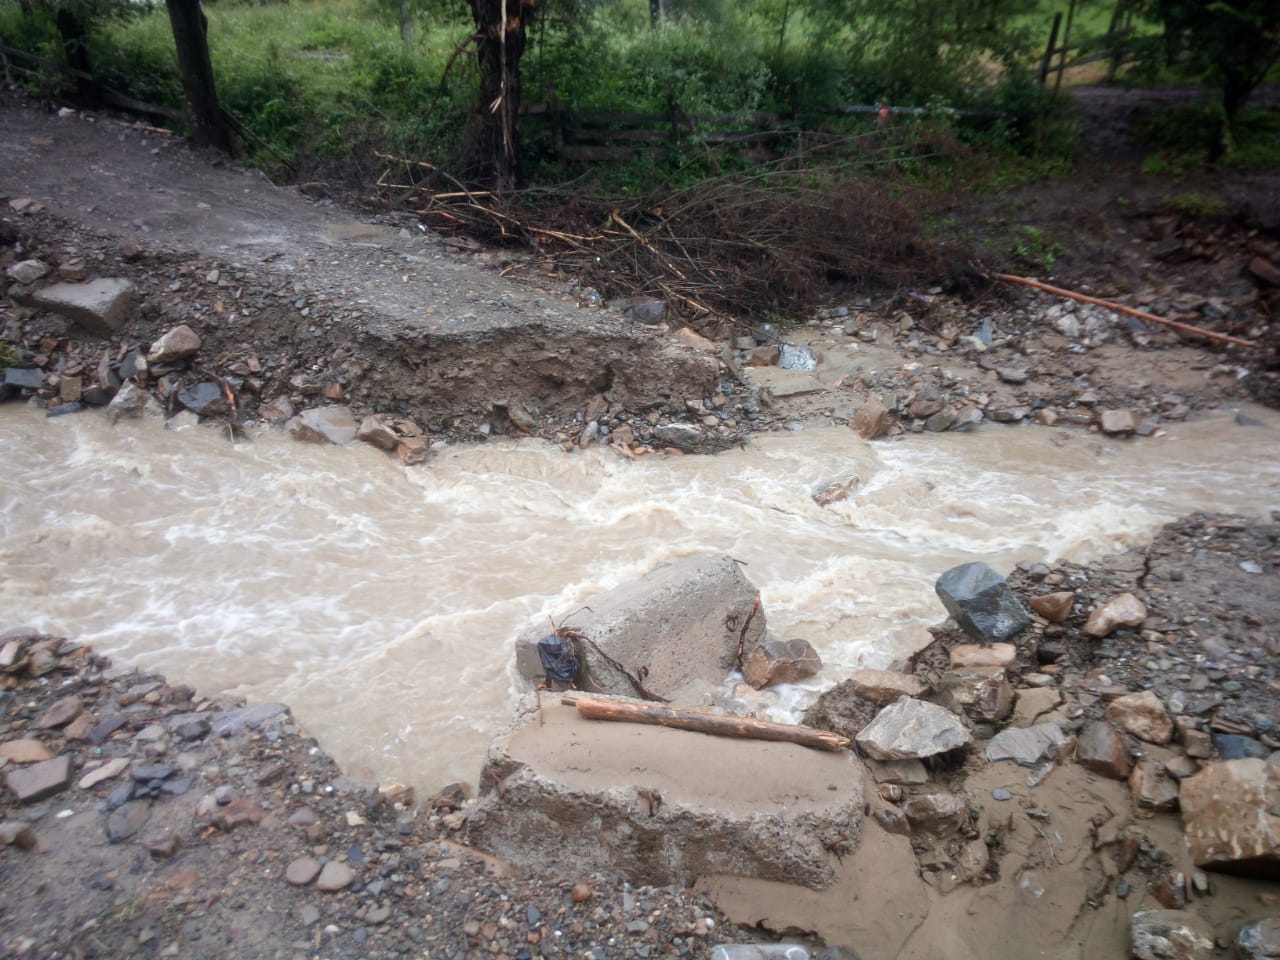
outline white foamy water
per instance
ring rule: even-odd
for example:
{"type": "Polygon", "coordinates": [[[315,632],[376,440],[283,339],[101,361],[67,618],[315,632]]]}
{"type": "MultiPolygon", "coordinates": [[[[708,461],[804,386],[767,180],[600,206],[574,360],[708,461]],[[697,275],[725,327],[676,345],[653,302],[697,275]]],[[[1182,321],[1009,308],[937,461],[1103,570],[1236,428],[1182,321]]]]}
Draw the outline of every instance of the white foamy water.
{"type": "Polygon", "coordinates": [[[931,588],[939,572],[977,558],[1005,572],[1021,559],[1087,559],[1145,541],[1166,520],[1200,509],[1262,514],[1280,506],[1280,415],[1250,409],[1265,426],[1239,427],[1228,413],[1169,427],[1169,437],[1128,442],[1027,426],[865,444],[846,427],[773,435],[719,456],[624,459],[601,449],[574,456],[532,440],[447,450],[425,467],[404,468],[363,444],[343,449],[296,444],[274,433],[234,446],[215,430],[165,431],[153,422],[123,422],[113,429],[97,413],[47,420],[40,412],[10,404],[0,409],[0,627],[27,624],[92,643],[103,652],[210,692],[230,691],[258,701],[282,700],[349,772],[405,780],[429,791],[452,779],[475,779],[486,743],[508,716],[514,692],[511,641],[527,624],[566,615],[600,592],[675,556],[721,550],[746,563],[776,635],[807,637],[828,665],[812,683],[783,692],[783,708],[795,708],[858,665],[883,666],[927,641],[926,627],[945,616],[931,588]],[[859,479],[850,499],[822,509],[810,499],[826,482],[859,479]]]}

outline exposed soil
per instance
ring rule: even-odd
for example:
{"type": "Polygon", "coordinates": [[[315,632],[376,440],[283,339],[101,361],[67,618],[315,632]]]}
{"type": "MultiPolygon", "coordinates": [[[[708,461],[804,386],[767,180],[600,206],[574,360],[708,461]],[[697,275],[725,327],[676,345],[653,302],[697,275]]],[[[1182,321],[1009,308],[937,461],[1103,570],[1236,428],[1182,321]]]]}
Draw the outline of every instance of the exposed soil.
{"type": "MultiPolygon", "coordinates": [[[[126,276],[139,287],[139,306],[115,337],[91,338],[56,316],[21,305],[16,281],[0,290],[2,336],[42,382],[17,394],[57,409],[73,382],[105,401],[159,334],[184,322],[204,341],[195,359],[151,369],[142,382],[174,414],[182,387],[213,380],[233,393],[235,422],[338,401],[385,421],[418,459],[431,441],[524,432],[572,447],[608,441],[624,456],[718,449],[766,428],[849,421],[874,395],[888,407],[887,430],[945,429],[983,419],[1140,435],[1199,410],[1277,396],[1266,351],[1218,345],[1010,287],[965,300],[931,286],[847,298],[795,330],[732,330],[717,344],[600,305],[569,278],[547,277],[544,290],[500,278],[505,256],[448,243],[392,216],[371,224],[232,167],[211,165],[166,136],[107,118],[53,117],[10,98],[0,103],[0,269],[36,257],[64,276],[126,276]],[[779,368],[772,352],[784,339],[813,352],[817,370],[779,368]],[[1132,426],[1102,420],[1102,410],[1131,412],[1132,426]]],[[[19,633],[0,683],[0,741],[34,739],[71,762],[66,786],[24,805],[6,792],[2,817],[31,823],[36,846],[0,848],[0,952],[7,956],[704,956],[709,942],[768,936],[721,923],[700,893],[628,888],[621,878],[598,875],[525,880],[455,840],[466,830],[456,791],[433,801],[346,780],[285,713],[223,738],[205,727],[225,705],[110,665],[71,642],[19,633]],[[302,857],[334,862],[335,892],[285,878],[309,873],[302,857]],[[50,706],[74,695],[85,720],[40,724],[50,706]],[[131,764],[94,787],[74,784],[116,758],[131,764]]],[[[1065,623],[1039,622],[1019,640],[1015,685],[1059,692],[1064,720],[1082,725],[1122,691],[1153,688],[1190,730],[1246,737],[1264,751],[1275,750],[1276,700],[1277,528],[1254,519],[1195,517],[1169,527],[1149,549],[1091,566],[1024,570],[1010,580],[1027,597],[1051,588],[1077,591],[1065,623]],[[1096,644],[1078,632],[1093,604],[1128,589],[1148,603],[1149,623],[1096,644]]],[[[900,899],[898,914],[861,915],[795,894],[786,902],[746,881],[707,881],[740,920],[779,932],[795,926],[876,957],[944,955],[946,917],[1010,916],[1012,904],[980,893],[1003,872],[1079,873],[1061,899],[1043,900],[1064,913],[1052,935],[1117,957],[1129,912],[1190,871],[1169,814],[1099,826],[1080,792],[1127,804],[1118,783],[1088,786],[1078,765],[1064,764],[1020,810],[1076,809],[1070,820],[1083,860],[1059,863],[1032,812],[1007,829],[977,766],[935,770],[935,785],[972,796],[979,818],[909,850],[883,836],[849,859],[863,891],[900,899]],[[990,861],[953,884],[959,847],[984,844],[990,861]],[[875,885],[880,864],[910,875],[875,885]]],[[[957,234],[984,238],[991,257],[1049,279],[1260,342],[1274,337],[1277,290],[1258,261],[1280,265],[1275,176],[1202,178],[1175,186],[1098,163],[1074,179],[1021,189],[954,213],[957,234]],[[1018,226],[1035,226],[1058,251],[1013,249],[1018,226]],[[1213,197],[1210,216],[1183,195],[1213,197]]],[[[1223,881],[1191,903],[1227,938],[1243,920],[1275,911],[1257,888],[1223,881]]],[[[939,675],[958,636],[946,630],[916,664],[922,676],[939,675]]],[[[1150,757],[1185,773],[1185,744],[1150,757]]],[[[877,810],[903,801],[886,789],[877,810]]],[[[1015,940],[1006,956],[1031,955],[1015,940]]]]}

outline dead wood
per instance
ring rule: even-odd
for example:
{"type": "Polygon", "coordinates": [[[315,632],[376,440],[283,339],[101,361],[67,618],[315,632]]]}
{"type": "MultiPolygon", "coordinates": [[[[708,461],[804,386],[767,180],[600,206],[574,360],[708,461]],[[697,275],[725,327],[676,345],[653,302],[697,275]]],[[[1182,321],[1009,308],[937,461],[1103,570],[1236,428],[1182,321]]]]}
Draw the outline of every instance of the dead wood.
{"type": "Polygon", "coordinates": [[[563,698],[564,703],[574,705],[581,716],[591,719],[651,724],[719,736],[789,742],[812,748],[834,751],[846,749],[850,744],[848,738],[830,732],[808,727],[713,713],[699,710],[675,708],[636,701],[572,695],[563,698]]]}

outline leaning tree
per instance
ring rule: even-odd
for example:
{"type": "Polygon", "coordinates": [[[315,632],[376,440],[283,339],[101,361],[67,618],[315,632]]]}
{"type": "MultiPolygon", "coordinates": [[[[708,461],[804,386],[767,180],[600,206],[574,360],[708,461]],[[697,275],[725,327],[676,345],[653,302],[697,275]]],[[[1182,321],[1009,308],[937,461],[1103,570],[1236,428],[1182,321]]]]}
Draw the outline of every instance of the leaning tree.
{"type": "Polygon", "coordinates": [[[471,153],[471,176],[490,185],[495,191],[516,187],[522,180],[519,134],[519,113],[521,93],[520,61],[526,48],[527,29],[534,14],[535,0],[469,0],[475,28],[474,34],[480,78],[480,97],[471,153]]]}

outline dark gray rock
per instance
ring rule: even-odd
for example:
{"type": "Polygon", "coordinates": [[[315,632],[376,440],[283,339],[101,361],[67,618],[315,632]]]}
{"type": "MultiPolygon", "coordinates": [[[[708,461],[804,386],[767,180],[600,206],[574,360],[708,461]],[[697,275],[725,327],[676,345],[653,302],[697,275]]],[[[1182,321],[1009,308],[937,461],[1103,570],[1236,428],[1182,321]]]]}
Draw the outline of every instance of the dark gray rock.
{"type": "Polygon", "coordinates": [[[983,562],[971,562],[948,570],[936,580],[935,589],[951,617],[969,634],[975,638],[988,643],[1007,640],[1030,624],[1030,615],[999,574],[983,562]]]}
{"type": "Polygon", "coordinates": [[[23,389],[39,389],[43,384],[43,374],[38,368],[30,367],[10,367],[4,369],[4,386],[23,389]]]}
{"type": "Polygon", "coordinates": [[[178,392],[177,399],[185,408],[201,416],[219,416],[228,412],[229,408],[224,390],[219,382],[205,381],[182,389],[178,392]]]}
{"type": "Polygon", "coordinates": [[[46,416],[50,418],[63,416],[80,412],[82,410],[82,406],[80,402],[71,401],[62,403],[49,407],[46,412],[46,416]]]}
{"type": "Polygon", "coordinates": [[[1214,734],[1211,739],[1214,747],[1222,760],[1233,760],[1250,758],[1267,759],[1271,752],[1264,744],[1254,738],[1235,734],[1214,734]]]}

